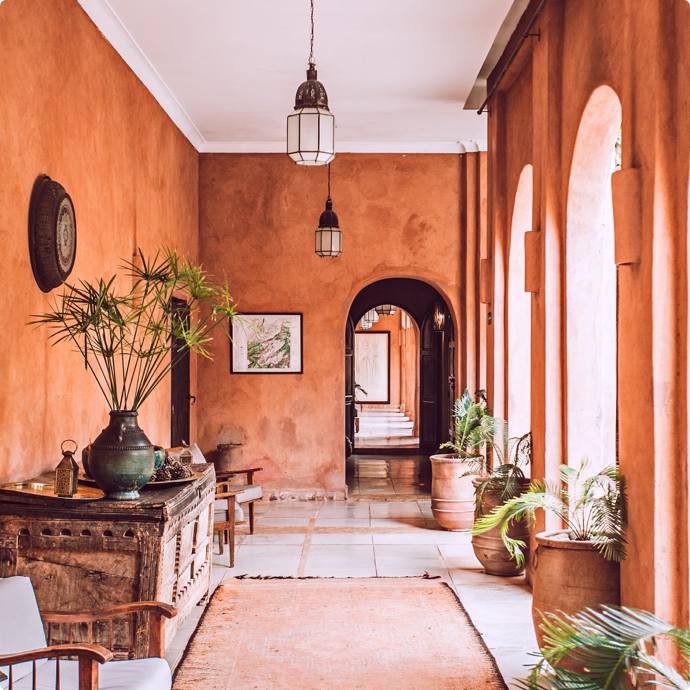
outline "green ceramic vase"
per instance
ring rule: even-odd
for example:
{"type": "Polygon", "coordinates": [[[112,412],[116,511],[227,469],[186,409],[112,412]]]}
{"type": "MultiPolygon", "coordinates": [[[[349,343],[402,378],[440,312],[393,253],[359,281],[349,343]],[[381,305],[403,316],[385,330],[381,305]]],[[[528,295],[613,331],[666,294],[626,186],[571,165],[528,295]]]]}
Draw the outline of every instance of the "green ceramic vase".
{"type": "Polygon", "coordinates": [[[134,500],[139,498],[139,489],[147,483],[153,474],[155,460],[154,447],[137,424],[138,411],[118,411],[112,410],[110,414],[110,423],[95,440],[91,445],[88,461],[90,471],[98,486],[106,492],[108,498],[118,500],[134,500]]]}

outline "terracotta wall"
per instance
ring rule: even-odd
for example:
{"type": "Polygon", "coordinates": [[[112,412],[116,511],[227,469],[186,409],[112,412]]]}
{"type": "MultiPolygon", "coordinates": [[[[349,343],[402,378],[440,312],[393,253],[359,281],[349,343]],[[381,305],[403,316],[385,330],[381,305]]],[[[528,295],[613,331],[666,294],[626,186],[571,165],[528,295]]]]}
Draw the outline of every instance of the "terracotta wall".
{"type": "MultiPolygon", "coordinates": [[[[650,609],[684,627],[689,623],[687,438],[688,432],[687,369],[688,327],[687,232],[688,164],[690,160],[690,113],[684,104],[690,87],[690,4],[684,0],[611,0],[607,2],[549,0],[533,31],[541,30],[541,40],[529,39],[492,100],[489,128],[490,231],[487,235],[494,290],[490,310],[503,305],[510,222],[519,176],[526,164],[533,164],[533,229],[538,232],[540,255],[525,270],[537,277],[537,288],[532,297],[532,346],[531,408],[535,458],[534,474],[554,477],[559,463],[568,461],[567,368],[566,310],[567,286],[565,264],[571,170],[582,119],[591,96],[602,86],[613,89],[622,109],[622,169],[640,178],[641,194],[625,193],[614,217],[616,248],[640,244],[640,262],[618,266],[618,407],[620,467],[629,484],[630,516],[628,557],[622,567],[623,603],[650,609]],[[619,211],[627,212],[639,202],[642,212],[625,226],[619,211]]],[[[503,311],[490,328],[487,350],[491,396],[502,399],[505,393],[506,315],[503,311]]],[[[496,78],[539,3],[534,0],[490,81],[496,78]]],[[[602,104],[601,119],[608,117],[602,104]]]]}
{"type": "MultiPolygon", "coordinates": [[[[53,295],[44,295],[34,283],[28,251],[27,218],[31,188],[37,176],[44,173],[62,184],[74,200],[78,230],[78,253],[71,281],[113,274],[121,258],[131,258],[138,244],[149,253],[164,243],[196,257],[198,236],[198,155],[74,0],[5,0],[0,6],[0,234],[5,262],[0,278],[0,379],[3,388],[0,397],[0,482],[30,477],[57,465],[61,440],[72,437],[81,446],[100,432],[108,418],[106,404],[79,357],[68,345],[49,346],[46,330],[35,331],[25,325],[31,315],[45,311],[53,295]]],[[[165,382],[141,410],[141,424],[153,442],[169,444],[170,392],[165,382]]]]}
{"type": "Polygon", "coordinates": [[[416,277],[435,286],[451,306],[457,327],[461,322],[461,260],[466,159],[479,159],[481,155],[388,155],[338,154],[332,165],[332,198],[343,233],[343,254],[335,259],[319,258],[314,252],[314,233],[326,199],[326,168],[305,169],[295,165],[284,155],[203,154],[200,158],[200,241],[202,261],[214,273],[225,271],[242,311],[304,313],[304,375],[230,375],[228,343],[216,338],[211,346],[216,361],[200,363],[198,401],[205,411],[199,425],[202,450],[212,450],[218,442],[242,442],[245,463],[264,467],[262,482],[271,491],[343,492],[345,487],[344,440],[344,330],[349,307],[357,293],[370,282],[389,277],[416,277]]]}

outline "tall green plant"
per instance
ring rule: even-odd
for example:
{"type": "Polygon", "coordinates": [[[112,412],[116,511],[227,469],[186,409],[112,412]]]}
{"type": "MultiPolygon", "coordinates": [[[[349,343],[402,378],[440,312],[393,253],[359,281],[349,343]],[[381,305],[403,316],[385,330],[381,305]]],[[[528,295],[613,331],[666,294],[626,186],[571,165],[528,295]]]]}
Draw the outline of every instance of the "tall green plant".
{"type": "Polygon", "coordinates": [[[487,409],[486,399],[482,391],[478,391],[479,402],[475,402],[467,388],[461,398],[457,399],[454,408],[455,428],[454,441],[443,443],[440,448],[451,448],[460,460],[464,460],[474,473],[483,473],[485,469],[485,463],[480,453],[483,447],[497,448],[499,453],[506,453],[505,447],[507,443],[507,425],[504,420],[493,417],[487,409]]]}
{"type": "Polygon", "coordinates": [[[625,478],[620,476],[618,466],[609,466],[593,476],[587,477],[587,462],[583,461],[578,469],[564,465],[560,466],[560,482],[533,480],[528,491],[511,499],[476,522],[472,529],[472,534],[479,534],[498,526],[504,544],[520,566],[524,561],[524,542],[510,538],[508,531],[511,521],[528,520],[534,522],[536,510],[541,509],[552,511],[566,524],[573,540],[593,541],[607,560],[619,561],[625,559],[625,530],[627,522],[627,504],[625,478]]]}
{"type": "Polygon", "coordinates": [[[163,248],[151,258],[146,258],[139,248],[140,266],[126,261],[122,267],[132,286],[129,291],[119,292],[115,285],[117,276],[92,282],[80,281],[78,285],[65,285],[62,293],[47,313],[32,316],[31,325],[45,326],[53,331],[50,336],[54,344],[65,341],[72,342],[83,358],[112,410],[137,410],[180,359],[189,351],[211,358],[205,346],[211,339],[210,332],[220,325],[229,337],[229,326],[237,316],[226,282],[223,286],[211,283],[206,272],[187,258],[180,258],[176,252],[163,248]]]}
{"type": "Polygon", "coordinates": [[[586,609],[572,616],[545,615],[541,628],[544,634],[543,658],[533,667],[528,679],[519,683],[525,690],[626,690],[631,687],[658,686],[675,690],[690,690],[690,677],[686,669],[682,672],[658,659],[654,654],[660,640],[666,639],[678,650],[686,665],[690,662],[690,630],[676,628],[650,613],[638,609],[603,606],[596,609],[586,609]]]}

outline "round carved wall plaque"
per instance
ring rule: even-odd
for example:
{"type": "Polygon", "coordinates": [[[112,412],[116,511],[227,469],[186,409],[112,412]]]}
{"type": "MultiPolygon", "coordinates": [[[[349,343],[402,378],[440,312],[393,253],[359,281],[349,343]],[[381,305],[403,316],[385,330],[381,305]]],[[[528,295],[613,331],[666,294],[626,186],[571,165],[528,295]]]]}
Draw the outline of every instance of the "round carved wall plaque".
{"type": "Polygon", "coordinates": [[[47,176],[43,176],[36,181],[32,195],[29,216],[29,247],[33,274],[40,289],[44,292],[49,292],[63,283],[72,271],[75,262],[77,242],[76,219],[73,205],[70,197],[62,186],[47,176]]]}

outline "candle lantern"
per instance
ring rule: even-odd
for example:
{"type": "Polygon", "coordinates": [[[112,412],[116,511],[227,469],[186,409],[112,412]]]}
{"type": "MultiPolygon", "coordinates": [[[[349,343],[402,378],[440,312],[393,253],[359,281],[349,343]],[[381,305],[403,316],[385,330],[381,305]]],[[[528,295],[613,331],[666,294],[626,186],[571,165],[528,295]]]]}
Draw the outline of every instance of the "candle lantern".
{"type": "Polygon", "coordinates": [[[79,468],[74,458],[74,454],[77,449],[77,445],[75,441],[68,439],[63,442],[61,446],[63,457],[56,468],[55,473],[54,493],[60,497],[72,497],[77,493],[78,485],[78,476],[79,468]],[[74,450],[65,450],[64,446],[69,443],[74,444],[74,450]]]}

